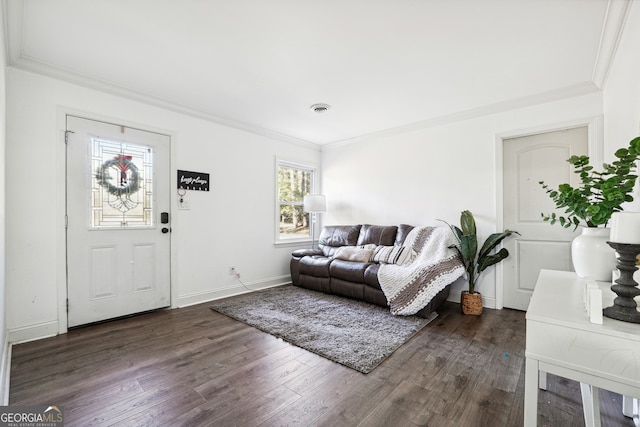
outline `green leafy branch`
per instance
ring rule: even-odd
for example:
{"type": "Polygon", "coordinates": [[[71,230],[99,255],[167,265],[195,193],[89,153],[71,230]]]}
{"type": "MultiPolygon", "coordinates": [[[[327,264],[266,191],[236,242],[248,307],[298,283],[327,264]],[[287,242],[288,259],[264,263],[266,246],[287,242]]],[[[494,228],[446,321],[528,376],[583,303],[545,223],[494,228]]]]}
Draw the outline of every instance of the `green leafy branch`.
{"type": "Polygon", "coordinates": [[[602,171],[597,171],[590,165],[588,156],[572,156],[567,160],[574,168],[574,172],[580,176],[581,186],[573,187],[566,183],[559,185],[558,189],[552,189],[542,181],[538,182],[553,201],[557,209],[564,209],[564,213],[559,215],[555,213],[541,214],[543,219],[553,225],[557,223],[563,227],[568,228],[572,226],[576,228],[583,222],[588,227],[596,227],[600,225],[606,225],[614,212],[622,211],[621,204],[633,201],[632,193],[638,176],[634,172],[640,151],[640,136],[630,141],[628,148],[621,148],[615,152],[616,160],[610,164],[604,163],[602,171]]]}

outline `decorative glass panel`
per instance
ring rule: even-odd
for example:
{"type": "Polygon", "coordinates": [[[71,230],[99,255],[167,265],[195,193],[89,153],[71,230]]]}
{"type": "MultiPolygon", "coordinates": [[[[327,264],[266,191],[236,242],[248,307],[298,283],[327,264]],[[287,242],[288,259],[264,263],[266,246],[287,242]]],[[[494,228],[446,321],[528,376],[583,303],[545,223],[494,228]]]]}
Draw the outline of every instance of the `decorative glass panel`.
{"type": "Polygon", "coordinates": [[[91,227],[97,229],[113,229],[133,227],[153,227],[152,195],[152,164],[153,154],[151,148],[132,144],[92,138],[92,195],[91,199],[92,219],[91,227]]]}

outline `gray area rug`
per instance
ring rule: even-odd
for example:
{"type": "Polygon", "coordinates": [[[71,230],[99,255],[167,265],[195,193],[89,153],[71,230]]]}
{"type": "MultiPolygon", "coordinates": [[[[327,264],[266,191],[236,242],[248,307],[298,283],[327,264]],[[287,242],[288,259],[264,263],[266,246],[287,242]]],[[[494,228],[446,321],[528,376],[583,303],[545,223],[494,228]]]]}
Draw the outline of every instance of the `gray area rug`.
{"type": "Polygon", "coordinates": [[[211,309],[243,322],[300,347],[346,366],[364,373],[370,372],[416,333],[436,317],[438,313],[434,313],[429,320],[415,316],[394,316],[385,308],[357,301],[313,291],[293,286],[285,286],[257,292],[213,303],[211,309]]]}

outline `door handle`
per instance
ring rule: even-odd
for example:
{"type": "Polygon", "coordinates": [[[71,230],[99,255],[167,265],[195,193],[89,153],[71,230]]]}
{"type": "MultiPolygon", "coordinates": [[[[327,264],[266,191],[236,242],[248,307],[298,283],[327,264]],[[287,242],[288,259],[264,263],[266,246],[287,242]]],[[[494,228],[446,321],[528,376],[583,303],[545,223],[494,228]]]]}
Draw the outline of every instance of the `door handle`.
{"type": "Polygon", "coordinates": [[[162,233],[165,234],[169,232],[170,230],[169,228],[165,227],[164,226],[161,230],[162,233]]]}

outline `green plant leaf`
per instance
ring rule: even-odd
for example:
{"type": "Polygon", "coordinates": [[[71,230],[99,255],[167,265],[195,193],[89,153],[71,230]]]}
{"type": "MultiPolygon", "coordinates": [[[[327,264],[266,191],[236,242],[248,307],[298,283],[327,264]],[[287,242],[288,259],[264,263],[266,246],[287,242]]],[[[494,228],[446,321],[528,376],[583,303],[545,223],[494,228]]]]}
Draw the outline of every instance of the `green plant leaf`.
{"type": "Polygon", "coordinates": [[[506,230],[500,233],[493,233],[487,238],[482,246],[478,255],[478,263],[481,263],[483,259],[488,257],[490,252],[496,248],[505,238],[514,234],[519,234],[518,232],[511,230],[506,230]]]}
{"type": "Polygon", "coordinates": [[[463,235],[460,240],[461,251],[463,259],[465,266],[473,265],[475,262],[477,251],[478,246],[477,241],[477,237],[474,233],[474,235],[463,235]]]}
{"type": "Polygon", "coordinates": [[[461,213],[460,222],[463,234],[468,235],[476,235],[476,226],[474,218],[472,214],[469,210],[466,210],[461,213]]]}
{"type": "Polygon", "coordinates": [[[494,254],[484,257],[478,261],[478,272],[482,272],[488,267],[493,265],[499,262],[508,257],[509,253],[504,247],[494,254]]]}

